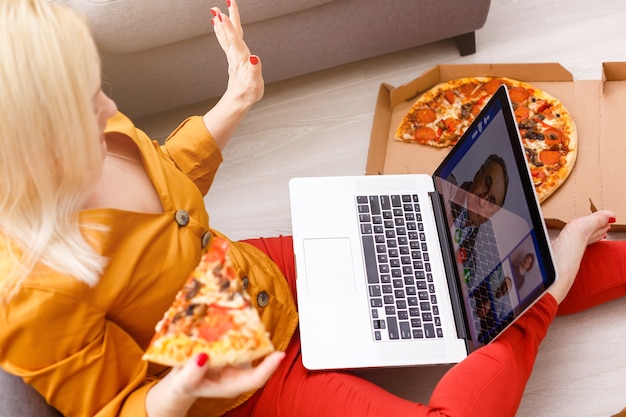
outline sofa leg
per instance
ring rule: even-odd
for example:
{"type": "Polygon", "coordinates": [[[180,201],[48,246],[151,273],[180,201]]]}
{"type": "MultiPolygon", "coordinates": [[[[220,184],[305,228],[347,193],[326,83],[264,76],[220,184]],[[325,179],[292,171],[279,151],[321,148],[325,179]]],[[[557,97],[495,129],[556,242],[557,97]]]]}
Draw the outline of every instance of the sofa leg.
{"type": "Polygon", "coordinates": [[[476,52],[475,33],[474,31],[460,35],[454,37],[457,47],[461,56],[464,56],[472,54],[476,52]]]}

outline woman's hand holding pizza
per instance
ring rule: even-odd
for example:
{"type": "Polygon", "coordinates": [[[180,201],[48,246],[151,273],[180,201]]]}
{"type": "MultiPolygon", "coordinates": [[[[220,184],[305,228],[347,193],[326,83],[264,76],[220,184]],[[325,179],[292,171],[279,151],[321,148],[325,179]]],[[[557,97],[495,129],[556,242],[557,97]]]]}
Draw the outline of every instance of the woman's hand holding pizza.
{"type": "Polygon", "coordinates": [[[178,381],[177,386],[182,395],[190,395],[194,397],[229,398],[235,397],[241,394],[263,386],[279,365],[285,354],[278,351],[267,355],[262,362],[254,367],[242,367],[228,366],[216,369],[207,368],[206,356],[202,354],[191,360],[183,368],[175,368],[172,372],[178,381]]]}
{"type": "Polygon", "coordinates": [[[143,356],[144,360],[172,367],[171,373],[150,389],[146,402],[150,417],[184,415],[197,398],[231,398],[262,386],[276,369],[285,353],[275,351],[269,334],[243,285],[229,254],[230,241],[215,237],[196,268],[192,271],[184,287],[179,291],[171,305],[155,328],[156,332],[143,356]],[[266,357],[255,367],[250,366],[262,357],[266,357]]]}
{"type": "Polygon", "coordinates": [[[200,397],[211,398],[232,398],[244,393],[263,386],[277,368],[284,357],[284,352],[277,351],[266,356],[261,363],[254,367],[242,367],[228,366],[216,369],[212,369],[208,367],[207,355],[202,353],[191,359],[183,367],[174,367],[168,375],[153,386],[147,394],[146,405],[148,415],[152,417],[166,417],[185,416],[192,404],[200,397]]]}

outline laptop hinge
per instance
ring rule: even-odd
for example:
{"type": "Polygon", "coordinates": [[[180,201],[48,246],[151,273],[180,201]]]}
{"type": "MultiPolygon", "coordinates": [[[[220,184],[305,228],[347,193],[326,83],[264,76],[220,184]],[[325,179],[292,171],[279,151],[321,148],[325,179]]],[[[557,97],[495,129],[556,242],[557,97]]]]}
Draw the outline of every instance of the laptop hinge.
{"type": "Polygon", "coordinates": [[[435,219],[438,231],[441,248],[446,275],[458,337],[467,341],[469,347],[470,334],[466,317],[465,307],[462,301],[461,292],[459,285],[458,273],[455,261],[451,255],[451,251],[452,246],[449,239],[448,228],[443,205],[439,194],[437,191],[428,193],[434,208],[435,219]]]}

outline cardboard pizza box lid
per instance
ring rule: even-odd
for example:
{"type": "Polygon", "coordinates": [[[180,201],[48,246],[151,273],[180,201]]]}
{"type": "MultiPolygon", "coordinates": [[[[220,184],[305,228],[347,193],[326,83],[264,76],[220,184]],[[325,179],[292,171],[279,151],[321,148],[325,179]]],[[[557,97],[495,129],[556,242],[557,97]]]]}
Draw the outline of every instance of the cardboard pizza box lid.
{"type": "Polygon", "coordinates": [[[626,62],[603,63],[603,76],[601,80],[574,80],[572,74],[559,63],[437,65],[416,78],[397,87],[384,83],[380,85],[372,126],[365,174],[432,173],[447,154],[448,148],[438,148],[401,142],[394,139],[394,131],[419,94],[440,82],[456,78],[478,76],[494,76],[507,77],[527,82],[547,92],[562,101],[573,117],[577,127],[579,143],[578,154],[574,169],[564,184],[541,205],[548,227],[560,228],[573,218],[589,213],[593,209],[612,209],[617,214],[617,222],[611,229],[615,231],[626,231],[626,194],[620,190],[626,157],[626,143],[622,121],[626,116],[626,62]]]}

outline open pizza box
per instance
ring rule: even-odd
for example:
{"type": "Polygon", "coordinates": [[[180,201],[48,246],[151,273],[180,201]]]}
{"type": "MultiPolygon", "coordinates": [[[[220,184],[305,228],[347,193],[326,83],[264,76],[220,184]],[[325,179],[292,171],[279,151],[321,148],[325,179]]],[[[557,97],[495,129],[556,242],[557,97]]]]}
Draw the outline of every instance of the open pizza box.
{"type": "Polygon", "coordinates": [[[416,99],[418,95],[440,82],[462,77],[485,76],[507,77],[527,82],[549,93],[560,100],[571,113],[577,126],[579,143],[577,159],[573,171],[563,185],[541,205],[547,227],[559,229],[572,219],[596,209],[610,209],[616,213],[617,223],[612,226],[612,231],[626,231],[626,186],[623,179],[626,174],[626,135],[624,125],[626,118],[626,62],[603,63],[603,80],[573,80],[573,75],[558,63],[521,64],[489,64],[439,65],[429,70],[416,79],[397,87],[384,83],[380,87],[373,122],[366,170],[366,174],[389,174],[422,173],[432,174],[448,152],[448,148],[441,149],[413,143],[405,143],[394,139],[395,130],[416,99]]]}

